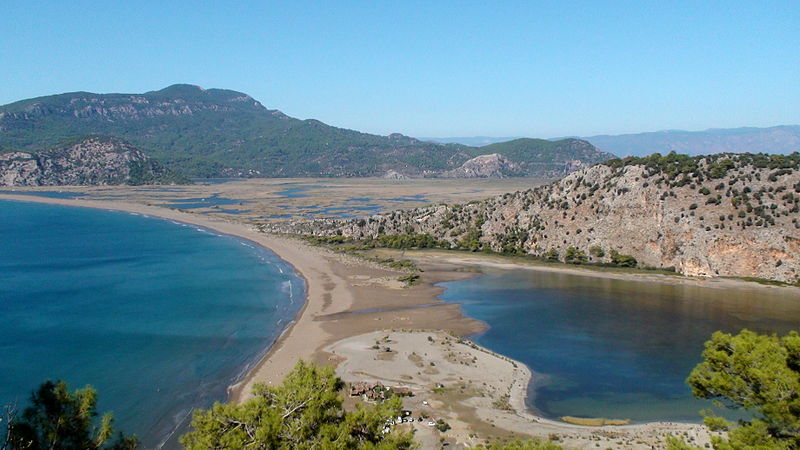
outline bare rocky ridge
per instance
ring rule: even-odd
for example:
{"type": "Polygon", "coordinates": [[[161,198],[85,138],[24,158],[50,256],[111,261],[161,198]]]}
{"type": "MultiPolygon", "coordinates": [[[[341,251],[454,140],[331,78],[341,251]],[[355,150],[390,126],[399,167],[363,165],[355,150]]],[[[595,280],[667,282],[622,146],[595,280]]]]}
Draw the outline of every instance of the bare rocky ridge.
{"type": "Polygon", "coordinates": [[[508,177],[519,176],[523,173],[519,165],[510,161],[502,155],[497,153],[480,155],[465,162],[458,168],[443,173],[439,176],[446,178],[504,178],[508,177]]]}
{"type": "Polygon", "coordinates": [[[635,257],[640,266],[671,268],[685,275],[752,277],[796,283],[800,280],[800,154],[786,155],[718,155],[692,158],[674,155],[612,161],[577,171],[551,184],[463,205],[439,205],[378,215],[360,220],[321,220],[270,225],[273,231],[329,236],[338,235],[360,239],[389,235],[428,234],[446,247],[556,257],[574,262],[610,262],[612,251],[635,257]]]}
{"type": "Polygon", "coordinates": [[[95,136],[82,139],[76,143],[36,154],[23,152],[13,152],[0,155],[0,186],[44,186],[67,185],[174,184],[189,182],[183,178],[177,176],[129,144],[119,139],[95,136]]]}

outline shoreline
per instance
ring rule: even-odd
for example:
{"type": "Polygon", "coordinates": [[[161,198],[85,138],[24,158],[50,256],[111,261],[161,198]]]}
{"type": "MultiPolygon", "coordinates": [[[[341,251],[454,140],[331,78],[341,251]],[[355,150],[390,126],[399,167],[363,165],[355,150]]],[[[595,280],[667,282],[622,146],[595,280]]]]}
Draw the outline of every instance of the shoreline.
{"type": "Polygon", "coordinates": [[[370,266],[361,260],[347,258],[319,247],[313,247],[296,239],[260,232],[253,225],[240,221],[145,204],[121,201],[90,200],[82,198],[68,199],[28,195],[0,194],[0,200],[57,205],[134,213],[198,226],[251,242],[273,253],[292,267],[305,283],[305,296],[302,306],[292,322],[288,324],[281,334],[239,380],[228,387],[228,401],[241,402],[250,397],[254,383],[278,384],[299,359],[324,364],[336,359],[324,353],[322,347],[348,336],[381,328],[388,322],[400,326],[419,323],[429,327],[433,325],[428,311],[435,310],[449,321],[447,330],[460,335],[472,334],[483,329],[483,323],[464,316],[457,305],[447,303],[436,297],[444,288],[433,286],[435,282],[461,279],[457,274],[446,275],[423,286],[406,289],[404,284],[396,281],[397,270],[370,266]],[[373,307],[374,302],[364,300],[376,295],[383,298],[387,309],[352,315],[352,312],[373,307]],[[358,324],[368,318],[377,323],[358,324]],[[342,327],[334,327],[341,322],[350,322],[342,327]],[[364,270],[354,271],[353,266],[364,270]]]}
{"type": "MultiPolygon", "coordinates": [[[[481,275],[479,271],[463,270],[478,265],[497,268],[520,268],[635,280],[671,283],[696,283],[711,287],[746,286],[755,289],[773,289],[777,288],[747,281],[714,279],[710,280],[654,274],[597,271],[584,268],[542,266],[521,261],[512,261],[491,255],[417,251],[405,252],[403,257],[422,259],[425,270],[425,281],[409,289],[392,283],[398,272],[381,267],[370,267],[369,263],[286,237],[264,233],[245,222],[138,203],[119,201],[103,201],[0,194],[0,200],[7,200],[129,212],[195,225],[249,241],[272,252],[292,267],[305,283],[305,296],[302,307],[278,337],[237,382],[228,387],[228,401],[241,402],[252,396],[253,384],[259,382],[269,384],[279,382],[299,359],[337,366],[343,361],[341,356],[327,350],[332,344],[378,330],[395,329],[443,329],[459,336],[469,336],[485,329],[485,324],[464,315],[459,305],[446,302],[437,297],[446,289],[437,284],[481,275]],[[443,315],[431,321],[434,310],[443,315]]],[[[525,380],[516,380],[516,394],[510,398],[515,415],[527,424],[527,431],[512,421],[498,426],[521,434],[560,433],[630,432],[635,433],[675,430],[697,429],[698,424],[678,424],[671,422],[651,422],[609,427],[589,427],[541,417],[525,405],[533,370],[519,362],[525,380]]],[[[493,416],[475,416],[475,420],[494,422],[493,416]]],[[[508,357],[483,349],[498,359],[510,361],[508,357]]]]}
{"type": "Polygon", "coordinates": [[[411,412],[412,416],[425,415],[433,420],[443,418],[452,428],[445,435],[416,422],[410,425],[424,448],[441,448],[436,444],[443,440],[452,445],[476,446],[493,439],[514,439],[526,436],[549,440],[558,435],[558,443],[570,448],[593,449],[602,443],[601,448],[649,449],[661,446],[666,435],[681,435],[691,437],[695,446],[710,443],[710,434],[703,424],[662,421],[613,425],[580,425],[542,416],[527,406],[528,387],[533,377],[533,371],[525,364],[470,341],[435,330],[405,330],[389,329],[349,337],[331,344],[326,350],[343,356],[343,360],[336,368],[337,376],[350,383],[381,383],[385,386],[400,386],[412,390],[413,396],[403,398],[403,408],[411,412]],[[380,343],[379,348],[372,347],[373,343],[380,343]],[[426,363],[435,361],[435,366],[426,363]]]}
{"type": "MultiPolygon", "coordinates": [[[[232,221],[161,207],[126,202],[87,200],[79,198],[67,199],[21,195],[0,194],[0,200],[14,201],[125,212],[137,214],[199,226],[227,235],[248,241],[273,253],[292,267],[297,276],[303,279],[305,284],[303,305],[293,319],[284,329],[279,336],[237,382],[228,387],[228,401],[239,401],[252,390],[253,378],[273,355],[282,349],[294,330],[307,316],[311,288],[315,280],[309,279],[308,274],[313,268],[306,264],[308,255],[304,254],[298,243],[290,242],[289,239],[263,233],[244,223],[232,221]]],[[[270,378],[280,379],[294,366],[287,367],[287,364],[280,364],[270,378]]],[[[311,359],[311,352],[304,352],[306,359],[311,359]]]]}
{"type": "MultiPolygon", "coordinates": [[[[421,264],[435,266],[450,267],[454,270],[465,267],[486,267],[494,269],[507,270],[519,269],[600,278],[652,283],[693,285],[718,289],[741,288],[755,290],[782,290],[793,291],[800,294],[800,286],[771,284],[739,278],[725,277],[696,277],[679,274],[653,272],[643,269],[608,268],[557,263],[547,263],[534,260],[526,260],[519,257],[495,254],[475,253],[459,250],[419,249],[417,250],[404,250],[404,257],[414,260],[421,264]]],[[[389,255],[398,253],[402,250],[379,249],[380,252],[389,255]]]]}

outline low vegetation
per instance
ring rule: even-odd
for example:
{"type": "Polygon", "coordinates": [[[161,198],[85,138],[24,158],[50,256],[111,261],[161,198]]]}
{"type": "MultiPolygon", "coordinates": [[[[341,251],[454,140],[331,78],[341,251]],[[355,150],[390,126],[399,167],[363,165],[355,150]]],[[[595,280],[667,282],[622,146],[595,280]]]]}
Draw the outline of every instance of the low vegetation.
{"type": "Polygon", "coordinates": [[[409,275],[405,275],[398,277],[398,281],[405,283],[407,286],[411,286],[415,284],[419,281],[420,277],[420,275],[416,274],[407,274],[409,275]]]}
{"type": "MultiPolygon", "coordinates": [[[[691,373],[687,380],[695,397],[712,400],[731,409],[748,411],[753,419],[731,423],[723,418],[706,413],[705,422],[712,429],[727,431],[727,436],[713,436],[713,448],[720,450],[749,449],[794,449],[800,447],[800,334],[792,332],[782,337],[774,335],[762,335],[746,330],[734,335],[717,331],[705,345],[703,360],[691,373]]],[[[670,449],[695,449],[674,437],[670,442],[670,449]]]]}
{"type": "Polygon", "coordinates": [[[399,398],[393,398],[372,407],[359,407],[353,411],[344,411],[339,393],[342,383],[331,367],[320,367],[299,362],[279,387],[256,385],[253,398],[241,404],[215,404],[211,409],[195,411],[192,422],[192,430],[181,438],[182,443],[188,450],[261,448],[270,449],[324,448],[339,449],[409,449],[415,446],[411,433],[401,431],[388,424],[401,414],[401,403],[399,398]]]}
{"type": "MultiPolygon", "coordinates": [[[[190,431],[180,439],[186,449],[233,449],[256,448],[283,449],[309,448],[348,449],[411,449],[417,446],[411,433],[395,428],[393,420],[401,414],[401,398],[394,396],[373,406],[343,410],[340,390],[344,386],[331,367],[320,367],[300,361],[279,386],[256,385],[253,398],[241,404],[216,404],[208,410],[199,410],[194,413],[190,431]]],[[[721,432],[712,437],[712,447],[717,450],[762,450],[800,448],[800,334],[793,332],[781,337],[743,330],[737,336],[717,331],[705,345],[702,362],[692,371],[687,380],[697,398],[713,400],[729,408],[748,411],[753,419],[731,423],[723,418],[706,413],[705,423],[712,430],[721,432]]],[[[133,449],[138,447],[138,439],[119,433],[114,437],[111,414],[105,414],[97,424],[96,392],[90,387],[70,392],[65,382],[47,382],[42,384],[31,397],[31,404],[18,417],[11,408],[1,423],[8,428],[0,437],[0,449],[133,449]]],[[[532,439],[493,443],[478,448],[489,450],[555,450],[563,448],[552,440],[532,439]]],[[[685,442],[681,436],[667,436],[664,444],[671,450],[695,450],[700,448],[685,442]]],[[[434,425],[441,432],[449,431],[450,425],[440,418],[434,425]]]]}
{"type": "Polygon", "coordinates": [[[478,449],[493,450],[560,450],[564,448],[552,442],[538,439],[529,439],[527,440],[517,440],[509,442],[488,444],[488,446],[483,446],[477,447],[478,449]]]}
{"type": "Polygon", "coordinates": [[[0,437],[5,437],[0,443],[0,449],[20,450],[25,449],[35,450],[54,449],[105,449],[122,450],[138,448],[138,439],[119,433],[114,436],[113,417],[110,413],[105,413],[97,424],[97,392],[90,386],[70,392],[66,383],[62,381],[46,381],[30,396],[30,404],[18,416],[13,408],[8,407],[4,422],[8,429],[0,437]]]}

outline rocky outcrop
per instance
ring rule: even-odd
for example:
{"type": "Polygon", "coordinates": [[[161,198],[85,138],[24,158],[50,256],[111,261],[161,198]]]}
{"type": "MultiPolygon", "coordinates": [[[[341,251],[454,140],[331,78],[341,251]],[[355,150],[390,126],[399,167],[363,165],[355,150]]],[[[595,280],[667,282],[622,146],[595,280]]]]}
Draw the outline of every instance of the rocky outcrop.
{"type": "Polygon", "coordinates": [[[404,179],[408,179],[409,177],[401,173],[394,170],[388,170],[383,176],[382,178],[389,179],[397,179],[395,180],[404,179]]]}
{"type": "Polygon", "coordinates": [[[499,153],[510,161],[514,161],[518,165],[517,171],[527,176],[532,176],[550,178],[560,178],[572,172],[615,158],[612,154],[601,151],[586,141],[578,139],[564,139],[556,141],[549,141],[526,138],[522,138],[481,147],[483,153],[499,153]]]}
{"type": "Polygon", "coordinates": [[[173,173],[129,144],[117,138],[93,136],[85,138],[64,146],[36,154],[21,152],[15,152],[0,154],[0,185],[7,186],[101,185],[186,184],[186,179],[173,173]]]}
{"type": "Polygon", "coordinates": [[[504,178],[522,175],[522,171],[519,165],[510,161],[502,155],[497,153],[481,155],[467,161],[458,168],[443,173],[439,176],[446,178],[504,178]]]}
{"type": "Polygon", "coordinates": [[[796,283],[800,281],[800,153],[789,155],[720,155],[690,158],[674,155],[612,161],[577,171],[551,184],[463,205],[439,205],[378,215],[361,220],[322,220],[271,225],[274,231],[367,238],[385,234],[426,233],[452,247],[543,256],[548,254],[564,260],[570,247],[591,262],[610,262],[612,251],[634,256],[641,266],[672,268],[685,275],[753,277],[796,283]]]}

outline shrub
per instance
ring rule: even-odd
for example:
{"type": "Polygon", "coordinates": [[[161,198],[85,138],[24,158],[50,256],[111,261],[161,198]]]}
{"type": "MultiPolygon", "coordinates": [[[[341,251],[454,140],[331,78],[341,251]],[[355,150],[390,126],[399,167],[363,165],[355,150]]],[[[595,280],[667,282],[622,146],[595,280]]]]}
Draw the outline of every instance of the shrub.
{"type": "Polygon", "coordinates": [[[611,250],[611,260],[612,264],[622,267],[636,267],[638,264],[637,260],[632,255],[620,254],[615,250],[611,250]]]}
{"type": "Polygon", "coordinates": [[[590,254],[595,257],[601,258],[606,255],[604,251],[601,247],[597,246],[591,246],[589,250],[590,254]]]}
{"type": "Polygon", "coordinates": [[[571,246],[567,248],[564,258],[564,262],[572,264],[581,264],[586,263],[588,259],[586,255],[583,251],[576,248],[576,247],[571,246]]]}

